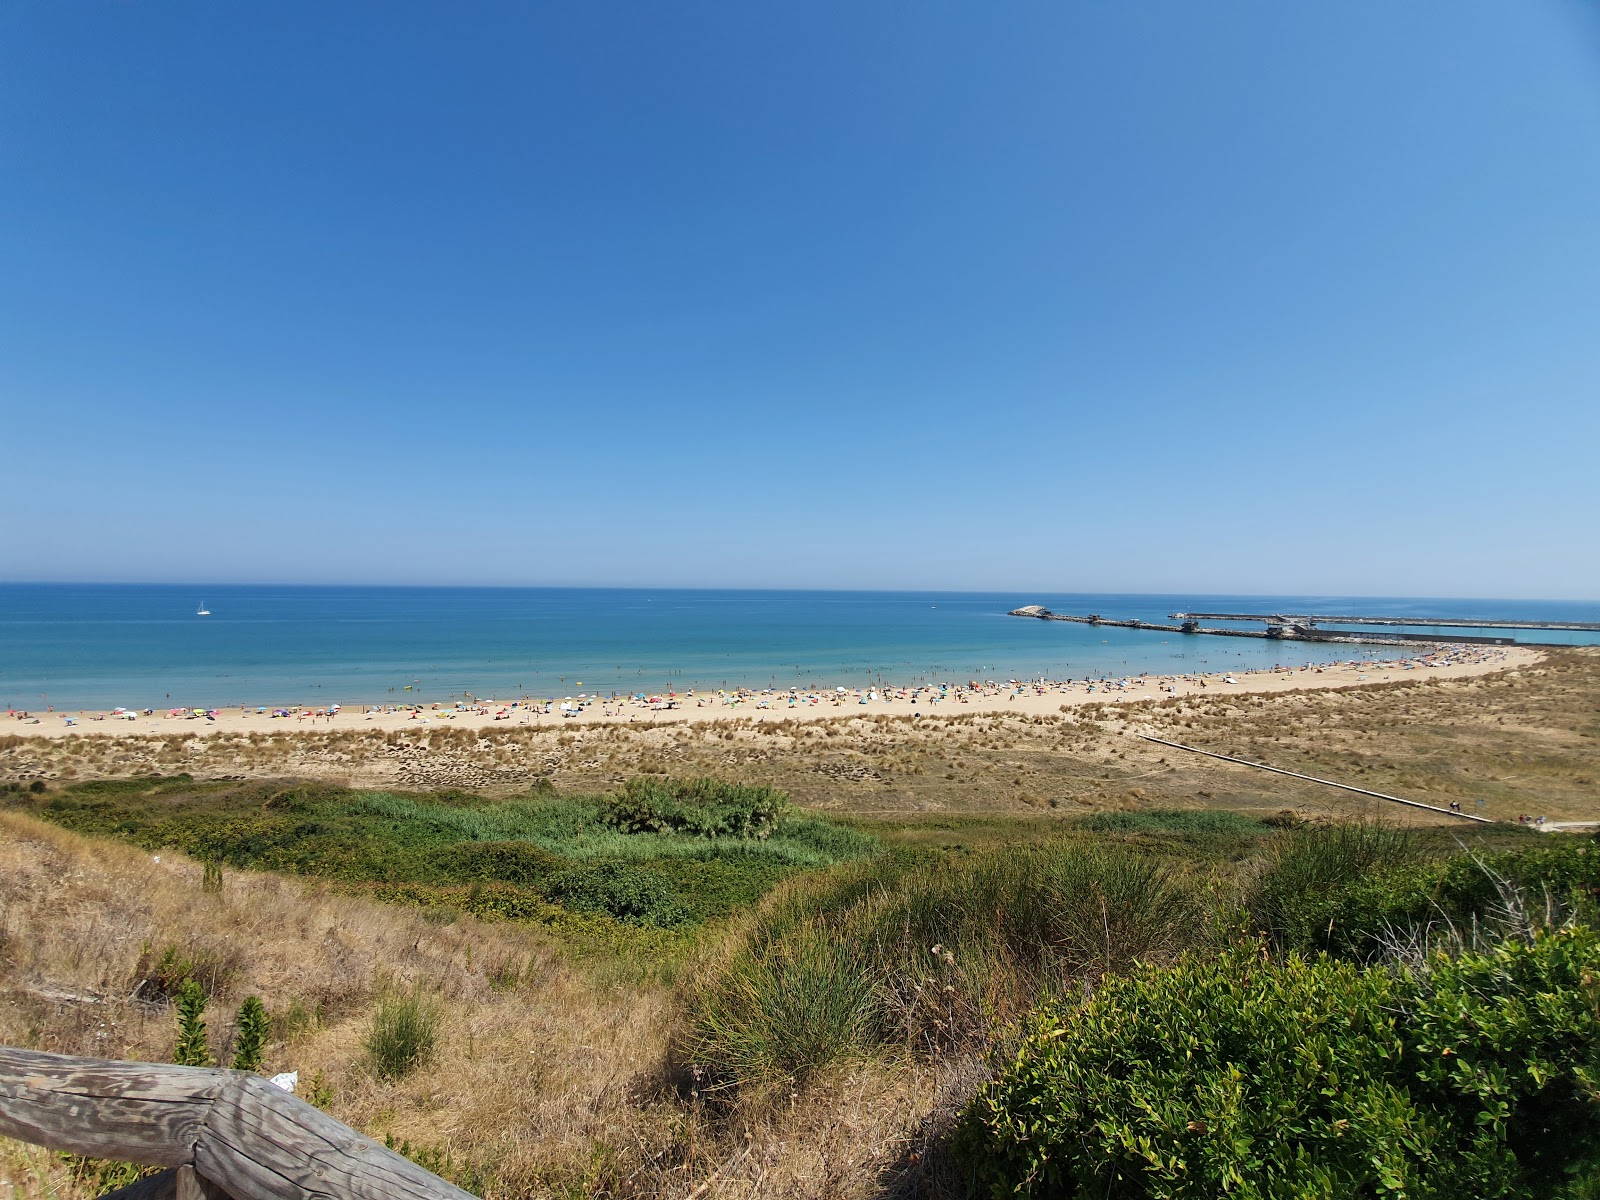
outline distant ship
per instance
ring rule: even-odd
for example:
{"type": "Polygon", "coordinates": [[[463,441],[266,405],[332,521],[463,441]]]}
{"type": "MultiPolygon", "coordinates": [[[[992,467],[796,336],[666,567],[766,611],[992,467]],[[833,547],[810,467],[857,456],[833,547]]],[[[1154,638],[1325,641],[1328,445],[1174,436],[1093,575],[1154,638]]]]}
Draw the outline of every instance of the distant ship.
{"type": "Polygon", "coordinates": [[[198,609],[196,615],[202,617],[211,615],[210,611],[206,608],[202,600],[198,609]]]}

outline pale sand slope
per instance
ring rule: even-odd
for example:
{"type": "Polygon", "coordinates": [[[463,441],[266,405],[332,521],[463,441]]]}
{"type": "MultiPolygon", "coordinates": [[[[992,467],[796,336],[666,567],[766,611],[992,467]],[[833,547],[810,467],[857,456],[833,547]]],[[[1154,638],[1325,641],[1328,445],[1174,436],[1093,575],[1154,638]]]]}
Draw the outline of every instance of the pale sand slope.
{"type": "Polygon", "coordinates": [[[107,735],[179,735],[202,738],[217,734],[290,733],[296,730],[412,730],[433,725],[549,728],[585,725],[654,725],[715,722],[736,718],[765,722],[826,719],[870,715],[947,715],[990,712],[1033,715],[1057,713],[1065,706],[1180,696],[1307,691],[1393,682],[1405,679],[1455,679],[1533,665],[1543,657],[1539,650],[1519,647],[1456,647],[1387,662],[1178,676],[1134,676],[1126,687],[1097,683],[1031,683],[952,690],[948,697],[934,702],[932,688],[916,696],[890,688],[863,704],[857,692],[802,693],[818,701],[790,704],[789,693],[748,691],[678,696],[679,707],[664,710],[639,701],[592,700],[576,717],[508,706],[504,702],[456,711],[445,705],[423,707],[423,711],[373,711],[346,705],[338,714],[282,718],[236,709],[221,710],[216,718],[156,716],[127,720],[96,712],[32,714],[40,723],[16,719],[0,724],[0,733],[47,738],[107,735]]]}

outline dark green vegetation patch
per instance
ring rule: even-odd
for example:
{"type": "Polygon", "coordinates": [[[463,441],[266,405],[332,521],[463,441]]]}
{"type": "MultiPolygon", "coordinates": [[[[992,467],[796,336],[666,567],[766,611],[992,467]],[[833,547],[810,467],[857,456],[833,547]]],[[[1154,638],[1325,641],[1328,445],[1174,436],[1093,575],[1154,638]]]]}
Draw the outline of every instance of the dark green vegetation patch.
{"type": "Polygon", "coordinates": [[[1239,943],[1217,954],[1190,954],[1168,969],[1145,967],[1107,981],[1088,1002],[1049,1005],[1031,1022],[1019,1052],[969,1110],[961,1137],[978,1183],[991,1195],[1195,1198],[1222,1196],[1590,1197],[1594,1194],[1600,1138],[1600,937],[1588,926],[1574,926],[1432,960],[1419,970],[1359,966],[1326,956],[1272,958],[1260,944],[1239,943]]]}
{"type": "Polygon", "coordinates": [[[172,848],[231,867],[290,872],[330,879],[385,898],[552,924],[564,912],[661,929],[687,928],[749,907],[789,875],[873,853],[876,840],[835,823],[798,813],[773,789],[702,781],[636,780],[610,796],[559,796],[546,790],[498,802],[455,791],[426,795],[351,790],[323,785],[200,783],[184,777],[84,783],[42,798],[18,795],[12,801],[81,834],[113,836],[151,850],[172,848]]]}

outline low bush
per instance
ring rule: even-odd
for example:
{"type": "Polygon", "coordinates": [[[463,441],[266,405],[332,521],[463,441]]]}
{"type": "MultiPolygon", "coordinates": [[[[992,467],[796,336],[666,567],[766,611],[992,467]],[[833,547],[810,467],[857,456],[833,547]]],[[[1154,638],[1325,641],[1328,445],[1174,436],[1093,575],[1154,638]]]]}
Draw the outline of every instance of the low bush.
{"type": "Polygon", "coordinates": [[[1385,1195],[1417,1197],[1587,1195],[1600,1138],[1600,939],[1585,926],[1434,962],[1422,974],[1297,955],[1274,961],[1263,945],[1247,944],[1106,980],[1088,1002],[1048,1004],[1029,1025],[1021,1049],[968,1110],[956,1142],[976,1188],[993,1195],[1178,1198],[1229,1195],[1264,1197],[1385,1195]]]}
{"type": "Polygon", "coordinates": [[[601,820],[625,833],[681,833],[702,837],[729,837],[763,839],[771,835],[790,810],[784,795],[769,787],[727,784],[711,779],[678,780],[637,777],[626,782],[621,792],[607,800],[600,811],[601,820]]]}
{"type": "Polygon", "coordinates": [[[686,922],[688,911],[677,902],[659,876],[631,864],[606,862],[580,866],[560,872],[548,881],[545,890],[550,899],[576,911],[604,914],[620,921],[668,927],[686,922]]]}
{"type": "Polygon", "coordinates": [[[435,1054],[442,1011],[438,1002],[422,993],[419,988],[406,992],[387,992],[380,996],[371,1027],[364,1046],[371,1069],[379,1078],[395,1080],[430,1062],[435,1054]]]}
{"type": "Polygon", "coordinates": [[[802,1079],[833,1062],[860,1053],[870,1043],[875,1014],[873,972],[864,946],[840,937],[830,923],[811,917],[762,954],[742,957],[697,994],[692,1039],[699,1061],[688,1064],[693,1079],[704,1088],[784,1078],[802,1079]]]}

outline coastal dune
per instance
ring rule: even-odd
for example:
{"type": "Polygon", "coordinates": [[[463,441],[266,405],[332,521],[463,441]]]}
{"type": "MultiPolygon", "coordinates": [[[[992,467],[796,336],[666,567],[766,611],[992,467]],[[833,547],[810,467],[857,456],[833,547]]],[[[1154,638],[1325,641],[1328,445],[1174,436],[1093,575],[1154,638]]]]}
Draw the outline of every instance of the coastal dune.
{"type": "Polygon", "coordinates": [[[1171,683],[1164,692],[1156,679],[1091,693],[1079,683],[1066,693],[1039,685],[913,709],[896,701],[772,710],[747,705],[506,720],[466,712],[447,719],[341,713],[331,721],[159,721],[151,731],[123,721],[79,725],[72,736],[0,736],[0,780],[51,787],[76,780],[187,773],[201,779],[304,779],[361,787],[423,791],[450,788],[510,796],[548,785],[564,792],[609,792],[635,776],[709,777],[780,788],[802,806],[884,820],[917,813],[1071,815],[1088,811],[1193,806],[1351,815],[1396,809],[1395,820],[1436,819],[1300,780],[1168,749],[1135,736],[1142,734],[1443,807],[1459,801],[1473,814],[1507,822],[1534,813],[1555,821],[1594,820],[1592,739],[1585,735],[1600,697],[1600,651],[1518,651],[1478,662],[1432,667],[1265,673],[1171,683]]]}

